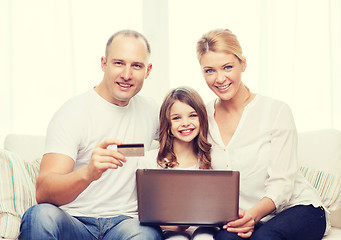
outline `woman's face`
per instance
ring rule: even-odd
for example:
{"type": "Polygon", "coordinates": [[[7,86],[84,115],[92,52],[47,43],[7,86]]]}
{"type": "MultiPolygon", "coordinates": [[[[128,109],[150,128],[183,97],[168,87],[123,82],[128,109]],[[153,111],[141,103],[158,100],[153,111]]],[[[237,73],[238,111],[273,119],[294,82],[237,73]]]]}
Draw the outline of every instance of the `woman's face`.
{"type": "Polygon", "coordinates": [[[242,82],[241,78],[242,74],[245,70],[246,66],[246,62],[244,61],[241,63],[237,57],[233,54],[229,54],[221,52],[215,52],[209,51],[202,56],[200,62],[203,74],[207,84],[212,91],[222,100],[229,100],[233,98],[238,92],[240,88],[242,82]]]}

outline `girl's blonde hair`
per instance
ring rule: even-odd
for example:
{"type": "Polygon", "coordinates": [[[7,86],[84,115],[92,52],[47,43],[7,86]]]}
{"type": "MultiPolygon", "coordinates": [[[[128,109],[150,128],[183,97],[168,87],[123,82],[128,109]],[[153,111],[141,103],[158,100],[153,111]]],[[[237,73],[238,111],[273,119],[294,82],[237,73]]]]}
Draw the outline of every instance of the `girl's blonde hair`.
{"type": "Polygon", "coordinates": [[[196,52],[197,50],[197,57],[199,61],[201,60],[202,56],[206,53],[210,51],[215,52],[223,52],[228,54],[232,54],[236,56],[240,62],[243,62],[245,59],[243,55],[242,54],[242,49],[238,40],[236,36],[230,30],[226,29],[216,29],[205,34],[201,37],[197,43],[196,52]]]}

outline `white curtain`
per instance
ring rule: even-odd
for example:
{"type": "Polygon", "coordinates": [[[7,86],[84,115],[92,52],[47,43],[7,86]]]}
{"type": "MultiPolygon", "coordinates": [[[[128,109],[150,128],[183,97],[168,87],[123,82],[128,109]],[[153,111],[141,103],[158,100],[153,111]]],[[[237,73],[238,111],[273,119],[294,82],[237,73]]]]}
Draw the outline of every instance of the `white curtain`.
{"type": "Polygon", "coordinates": [[[9,133],[28,134],[45,134],[46,128],[53,114],[66,100],[73,96],[89,89],[101,81],[102,75],[100,60],[104,54],[106,42],[113,33],[121,29],[130,28],[142,32],[142,0],[124,1],[100,0],[101,1],[63,0],[0,0],[0,49],[1,53],[0,68],[0,139],[2,144],[5,135],[9,133]]]}
{"type": "Polygon", "coordinates": [[[69,98],[98,84],[102,77],[100,66],[100,59],[103,54],[106,42],[112,33],[120,29],[131,28],[144,33],[151,42],[153,68],[151,76],[146,81],[142,94],[150,95],[160,102],[170,87],[185,85],[191,86],[198,90],[206,102],[215,97],[206,86],[196,59],[195,48],[196,42],[204,32],[216,28],[230,28],[239,38],[249,65],[244,76],[244,82],[255,92],[285,101],[291,106],[299,131],[327,128],[341,129],[341,0],[245,0],[241,1],[227,0],[133,0],[127,1],[105,0],[92,1],[74,0],[1,0],[0,5],[0,113],[0,142],[8,133],[45,134],[47,125],[54,112],[69,98]]]}
{"type": "Polygon", "coordinates": [[[292,107],[298,130],[303,131],[327,128],[336,128],[341,130],[341,1],[337,0],[257,0],[230,1],[222,0],[201,0],[193,1],[171,0],[170,5],[170,80],[172,86],[183,85],[195,86],[207,102],[214,97],[209,91],[203,79],[199,69],[199,65],[195,60],[195,43],[203,33],[216,28],[228,28],[238,36],[249,66],[243,76],[244,82],[252,91],[287,102],[292,107]]]}

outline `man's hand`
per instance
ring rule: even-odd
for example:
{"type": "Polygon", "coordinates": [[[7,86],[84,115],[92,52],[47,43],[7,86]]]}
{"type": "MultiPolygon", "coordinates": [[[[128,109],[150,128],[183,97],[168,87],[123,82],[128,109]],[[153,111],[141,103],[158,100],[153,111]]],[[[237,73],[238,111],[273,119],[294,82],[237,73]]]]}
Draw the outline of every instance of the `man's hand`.
{"type": "Polygon", "coordinates": [[[90,161],[87,165],[74,171],[75,162],[72,158],[66,155],[57,153],[49,153],[44,155],[40,166],[40,170],[36,186],[36,198],[38,203],[42,203],[45,202],[54,204],[58,206],[67,204],[74,200],[94,181],[100,178],[107,169],[116,169],[122,166],[126,160],[124,155],[114,150],[107,149],[108,145],[121,144],[118,140],[112,140],[107,140],[98,145],[93,151],[90,161]]]}
{"type": "Polygon", "coordinates": [[[94,181],[100,178],[105,171],[109,169],[116,169],[123,166],[123,163],[126,162],[126,158],[123,154],[111,149],[106,149],[110,145],[120,145],[121,143],[120,141],[111,139],[108,139],[101,143],[93,150],[91,158],[89,163],[87,166],[87,177],[90,181],[94,181]]]}

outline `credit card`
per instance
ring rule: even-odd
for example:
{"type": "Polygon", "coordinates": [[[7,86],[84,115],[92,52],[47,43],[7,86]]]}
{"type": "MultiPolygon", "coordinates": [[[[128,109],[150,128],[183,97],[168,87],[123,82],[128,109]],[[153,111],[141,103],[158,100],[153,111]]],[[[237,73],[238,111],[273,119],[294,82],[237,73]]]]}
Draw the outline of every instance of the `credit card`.
{"type": "Polygon", "coordinates": [[[125,144],[117,145],[117,151],[123,154],[128,157],[139,156],[144,156],[144,144],[135,143],[133,144],[125,144]]]}

